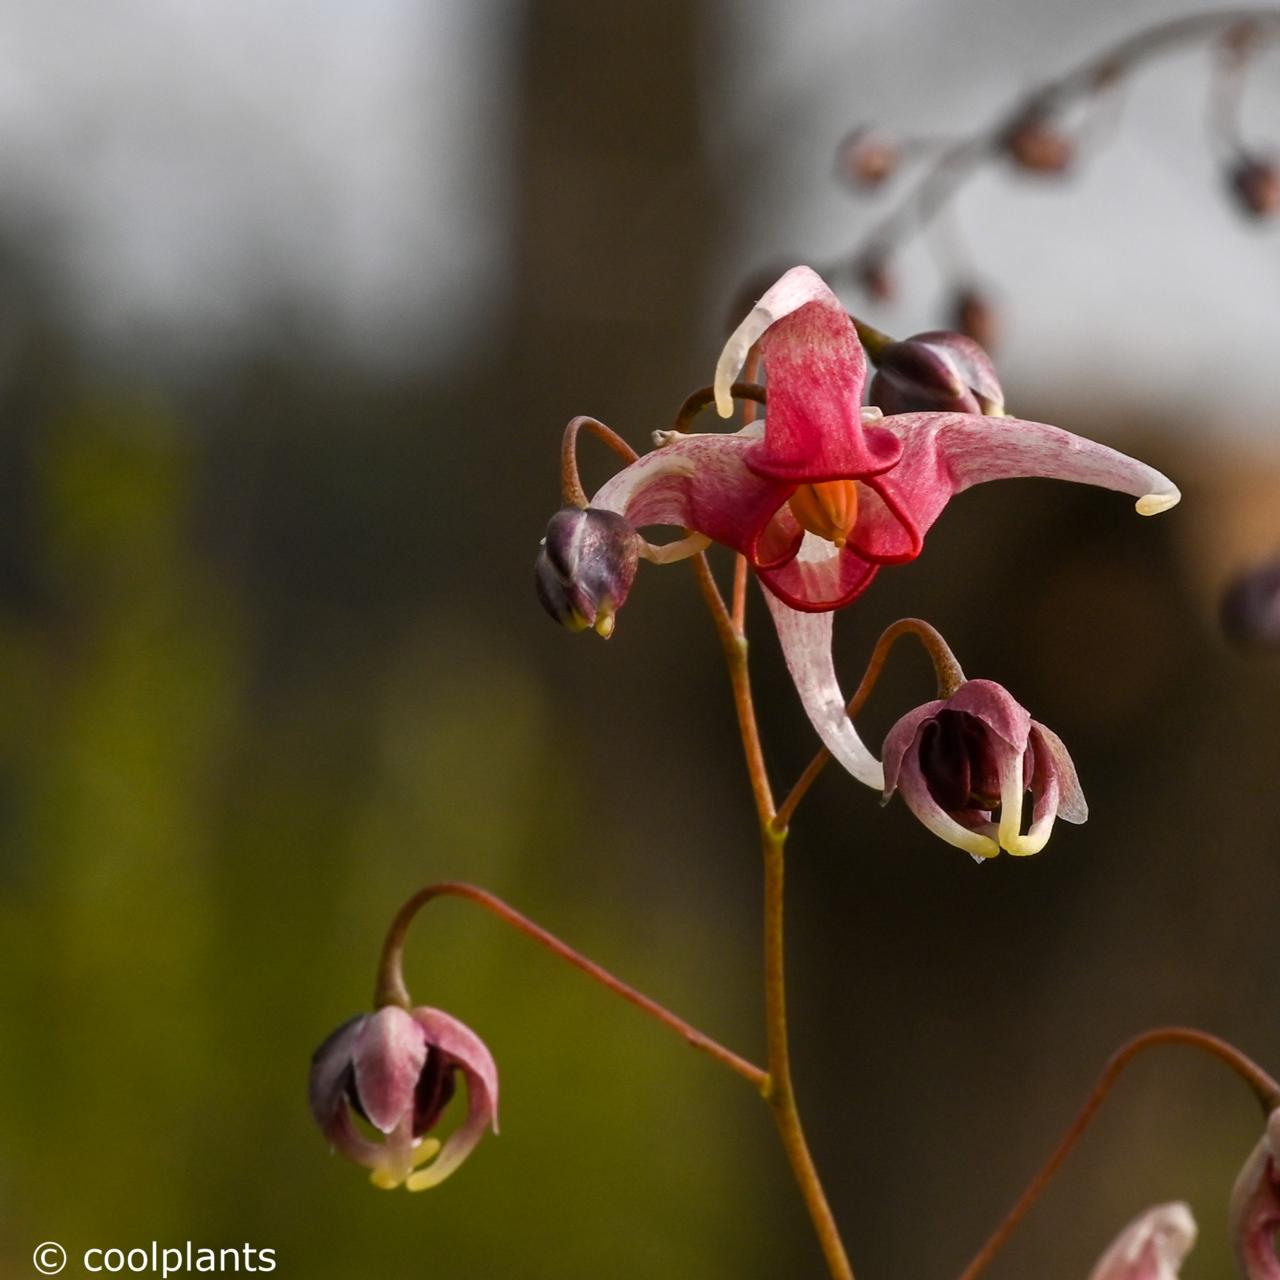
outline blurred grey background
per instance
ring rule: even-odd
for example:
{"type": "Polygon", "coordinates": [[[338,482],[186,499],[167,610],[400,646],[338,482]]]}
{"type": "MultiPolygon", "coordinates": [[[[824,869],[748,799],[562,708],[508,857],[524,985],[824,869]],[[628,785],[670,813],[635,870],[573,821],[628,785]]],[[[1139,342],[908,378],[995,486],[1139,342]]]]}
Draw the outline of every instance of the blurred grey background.
{"type": "MultiPolygon", "coordinates": [[[[594,413],[640,445],[711,372],[726,328],[759,270],[839,257],[881,206],[833,182],[834,148],[856,123],[931,133],[992,118],[1014,94],[1171,10],[1166,4],[531,3],[9,3],[0,3],[0,1254],[4,1274],[28,1275],[34,1244],[273,1246],[282,1276],[765,1277],[820,1274],[820,1262],[763,1109],[740,1083],[462,903],[430,907],[410,941],[411,985],[485,1035],[503,1070],[503,1134],[429,1196],[385,1195],[327,1153],[305,1110],[306,1059],[321,1037],[368,1001],[381,929],[413,887],[446,876],[479,881],[748,1055],[760,1055],[757,852],[725,680],[688,569],[645,570],[609,644],[556,631],[533,600],[529,566],[557,494],[558,433],[572,413],[594,413]]],[[[1230,573],[1280,544],[1273,347],[1280,321],[1280,233],[1238,218],[1204,141],[1205,53],[1170,57],[1134,80],[1115,139],[1066,184],[986,173],[956,207],[975,264],[1004,311],[1000,368],[1014,408],[1139,454],[1183,485],[1183,506],[1153,522],[1113,495],[1037,482],[980,489],[953,505],[914,565],[888,572],[837,624],[841,666],[851,687],[879,629],[906,612],[941,626],[971,674],[1000,679],[1072,746],[1093,813],[1035,858],[977,866],[830,769],[796,822],[790,855],[797,1081],[813,1144],[860,1276],[956,1273],[1040,1161],[1120,1039],[1162,1020],[1202,1023],[1277,1069],[1279,677],[1274,661],[1236,657],[1215,634],[1215,596],[1230,573]]],[[[1229,1276],[1225,1196],[1259,1129],[1250,1098],[1222,1071],[1174,1049],[1137,1067],[992,1275],[1084,1276],[1114,1232],[1150,1202],[1188,1198],[1203,1230],[1188,1276],[1229,1276]]],[[[755,658],[771,768],[784,787],[814,749],[757,599],[755,658]]],[[[923,245],[912,248],[894,304],[849,303],[896,334],[937,324],[945,301],[923,245]]],[[[923,660],[903,654],[866,714],[871,735],[931,692],[923,660]]],[[[1259,143],[1276,143],[1277,55],[1252,75],[1244,121],[1259,143]]]]}

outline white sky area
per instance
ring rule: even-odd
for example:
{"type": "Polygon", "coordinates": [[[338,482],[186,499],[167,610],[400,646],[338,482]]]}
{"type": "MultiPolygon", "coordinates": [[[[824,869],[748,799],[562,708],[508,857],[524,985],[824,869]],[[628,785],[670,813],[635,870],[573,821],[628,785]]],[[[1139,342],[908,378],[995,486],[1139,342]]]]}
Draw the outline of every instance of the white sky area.
{"type": "Polygon", "coordinates": [[[502,142],[512,4],[499,0],[426,4],[405,0],[1,0],[0,5],[0,172],[8,199],[0,221],[11,219],[18,198],[22,244],[31,243],[30,225],[52,223],[53,235],[41,237],[78,322],[102,340],[185,327],[190,346],[229,344],[255,309],[294,310],[335,328],[335,337],[377,358],[431,306],[457,311],[457,324],[432,327],[436,358],[448,359],[450,334],[462,339],[504,262],[506,197],[502,156],[477,154],[479,145],[502,142]]]}
{"type": "MultiPolygon", "coordinates": [[[[236,344],[251,317],[296,311],[358,357],[423,360],[423,318],[448,314],[449,324],[430,324],[430,359],[447,362],[476,337],[507,271],[513,201],[509,108],[521,4],[506,0],[0,0],[0,221],[57,276],[77,325],[106,350],[154,332],[199,359],[236,344]]],[[[1085,383],[1095,395],[1196,407],[1214,429],[1247,423],[1274,434],[1280,374],[1280,223],[1251,227],[1228,206],[1204,133],[1204,52],[1169,56],[1143,70],[1127,90],[1121,128],[1068,185],[990,171],[962,194],[956,212],[977,268],[1004,297],[1008,337],[999,355],[1006,386],[1059,390],[1085,383]]],[[[1226,4],[1132,0],[1107,6],[1071,0],[724,0],[706,45],[706,144],[715,176],[737,193],[737,233],[716,265],[727,300],[762,263],[833,260],[894,196],[854,197],[831,180],[833,149],[852,125],[873,120],[892,130],[936,134],[985,122],[1023,89],[1153,20],[1226,4]]],[[[880,326],[901,334],[938,323],[938,286],[927,253],[917,246],[902,263],[902,301],[885,308],[849,300],[880,326]]],[[[1280,149],[1280,49],[1259,60],[1245,106],[1250,135],[1280,149]]],[[[724,317],[720,306],[706,320],[712,346],[724,317]]]]}
{"type": "MultiPolygon", "coordinates": [[[[1002,376],[1015,401],[1019,383],[1050,392],[1085,385],[1101,399],[1194,408],[1214,430],[1240,430],[1273,445],[1280,425],[1280,221],[1250,225],[1229,206],[1205,135],[1206,57],[1202,47],[1147,63],[1125,90],[1121,126],[1067,185],[998,170],[983,174],[957,199],[957,219],[978,271],[1003,294],[1007,336],[998,354],[1002,376]]],[[[732,126],[711,140],[731,168],[757,177],[754,199],[741,205],[743,242],[734,251],[759,262],[806,253],[819,262],[835,260],[903,188],[857,197],[828,181],[836,146],[849,127],[870,121],[902,133],[934,136],[967,131],[997,116],[1015,96],[1144,26],[1185,13],[1239,8],[1229,4],[1135,0],[1106,5],[1069,0],[894,0],[893,4],[822,0],[755,0],[728,8],[725,98],[735,104],[732,126]]],[[[938,324],[938,279],[927,250],[918,247],[903,261],[901,300],[889,307],[849,299],[869,320],[898,335],[938,324]]],[[[1280,153],[1280,45],[1255,61],[1244,112],[1247,137],[1280,153]]]]}

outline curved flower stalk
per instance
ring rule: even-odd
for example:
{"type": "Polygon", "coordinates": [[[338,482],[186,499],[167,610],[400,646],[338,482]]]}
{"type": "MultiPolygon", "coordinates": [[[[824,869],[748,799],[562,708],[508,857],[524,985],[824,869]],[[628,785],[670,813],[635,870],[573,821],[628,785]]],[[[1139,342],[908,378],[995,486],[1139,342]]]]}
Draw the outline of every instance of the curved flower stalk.
{"type": "Polygon", "coordinates": [[[411,1010],[388,1004],[372,1014],[356,1016],[333,1033],[318,1049],[312,1061],[309,1096],[314,1117],[333,1147],[347,1158],[370,1169],[373,1185],[386,1189],[425,1190],[442,1182],[463,1162],[490,1126],[497,1131],[498,1078],[493,1058],[478,1036],[458,1020],[434,1008],[418,1007],[411,1010]],[[431,1135],[454,1096],[459,1075],[467,1087],[467,1117],[443,1143],[431,1135]],[[381,1136],[381,1142],[366,1136],[356,1124],[357,1116],[381,1136]]]}
{"type": "Polygon", "coordinates": [[[1237,1178],[1231,1197],[1229,1215],[1231,1239],[1241,1274],[1249,1280],[1280,1280],[1280,1264],[1274,1243],[1280,1226],[1280,1113],[1274,1110],[1269,1117],[1266,1130],[1237,1178]]]}
{"type": "Polygon", "coordinates": [[[897,790],[916,817],[936,835],[982,861],[1004,850],[1015,855],[1033,855],[1046,845],[1057,817],[1076,824],[1086,822],[1088,811],[1072,760],[1060,738],[1030,715],[1001,685],[982,679],[964,682],[948,698],[931,701],[909,712],[890,729],[883,747],[886,803],[897,790]],[[1029,791],[1034,799],[1029,829],[1022,831],[1024,797],[1029,791]]]}
{"type": "Polygon", "coordinates": [[[1091,1273],[1088,1280],[1177,1280],[1181,1264],[1195,1243],[1198,1228],[1186,1203],[1172,1202],[1149,1209],[1128,1225],[1112,1244],[1091,1273]]]}

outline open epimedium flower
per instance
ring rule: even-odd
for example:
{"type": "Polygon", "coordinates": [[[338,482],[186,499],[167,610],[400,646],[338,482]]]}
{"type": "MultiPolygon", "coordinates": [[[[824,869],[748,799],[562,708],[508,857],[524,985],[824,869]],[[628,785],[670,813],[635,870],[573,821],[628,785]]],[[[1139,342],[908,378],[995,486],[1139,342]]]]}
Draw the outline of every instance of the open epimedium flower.
{"type": "Polygon", "coordinates": [[[1130,1223],[1111,1245],[1090,1274],[1089,1280],[1177,1280],[1181,1265],[1195,1243],[1198,1228],[1186,1203],[1173,1202],[1151,1208],[1130,1223]]]}
{"type": "Polygon", "coordinates": [[[932,701],[909,712],[891,728],[882,749],[885,801],[897,791],[918,819],[937,836],[983,860],[1004,850],[1015,855],[1032,855],[1045,847],[1057,816],[1075,824],[1087,820],[1087,808],[1072,761],[1059,737],[1037,721],[999,684],[982,679],[963,682],[948,698],[932,701]],[[1027,794],[1031,797],[1031,821],[1024,832],[1023,815],[1027,794]]]}
{"type": "Polygon", "coordinates": [[[323,1043],[312,1059],[309,1096],[312,1113],[329,1142],[343,1155],[369,1169],[375,1186],[422,1191],[443,1182],[465,1159],[489,1127],[497,1128],[498,1079],[493,1057],[478,1036],[458,1020],[438,1010],[421,1006],[410,1010],[391,1005],[348,1021],[323,1043]],[[432,1135],[454,1096],[460,1079],[467,1092],[467,1113],[461,1124],[442,1143],[432,1135]]]}
{"type": "Polygon", "coordinates": [[[622,515],[633,529],[668,525],[700,535],[669,548],[642,547],[645,557],[668,561],[717,541],[745,555],[769,592],[795,610],[821,612],[844,606],[866,589],[879,567],[915,559],[927,531],[954,495],[981,482],[1018,477],[1054,477],[1109,488],[1135,496],[1140,514],[1154,514],[1175,505],[1181,495],[1173,483],[1155,469],[1104,446],[1052,426],[977,412],[921,412],[885,416],[861,404],[868,365],[853,322],[830,289],[810,268],[796,266],[769,289],[730,338],[716,367],[716,404],[723,417],[733,414],[732,383],[756,345],[767,380],[768,402],[765,421],[735,433],[659,434],[659,447],[616,474],[591,498],[590,508],[622,515]]]}
{"type": "Polygon", "coordinates": [[[1265,1132],[1238,1176],[1231,1197],[1229,1213],[1230,1234],[1240,1272],[1249,1280],[1280,1280],[1280,1265],[1275,1244],[1280,1227],[1280,1110],[1270,1114],[1265,1132]]]}

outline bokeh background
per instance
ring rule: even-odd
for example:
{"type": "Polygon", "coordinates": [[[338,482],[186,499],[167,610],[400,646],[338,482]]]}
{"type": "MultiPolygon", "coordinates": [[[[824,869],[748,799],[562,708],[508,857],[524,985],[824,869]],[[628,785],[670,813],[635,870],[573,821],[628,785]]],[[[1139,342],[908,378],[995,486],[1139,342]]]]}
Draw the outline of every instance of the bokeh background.
{"type": "MultiPolygon", "coordinates": [[[[485,1035],[503,1070],[503,1130],[438,1192],[384,1195],[326,1151],[305,1110],[306,1061],[321,1037],[368,1002],[381,929],[413,887],[446,876],[481,882],[745,1053],[760,1055],[758,853],[719,654],[687,569],[645,570],[609,644],[554,629],[533,600],[529,565],[556,494],[558,432],[572,413],[592,412],[640,444],[709,373],[746,281],[762,269],[836,257],[875,213],[832,182],[832,154],[849,127],[869,119],[923,133],[983,122],[1020,90],[1170,9],[1162,1],[910,3],[484,3],[4,0],[0,24],[0,1273],[25,1276],[37,1241],[87,1247],[183,1244],[275,1248],[282,1277],[773,1277],[819,1275],[821,1266],[763,1108],[737,1080],[464,903],[431,906],[410,940],[411,985],[485,1035]]],[[[1201,1023],[1279,1069],[1280,677],[1274,659],[1239,657],[1216,634],[1215,597],[1229,574],[1280,544],[1276,418],[1280,240],[1235,215],[1203,137],[1204,55],[1181,54],[1134,83],[1115,142],[1067,185],[984,175],[957,212],[1006,319],[1000,366],[1014,407],[1138,453],[1179,479],[1186,499],[1171,516],[1143,522],[1115,495],[1037,482],[980,489],[954,504],[916,564],[886,574],[837,627],[850,686],[878,630],[902,613],[924,614],[948,634],[970,673],[999,678],[1073,747],[1094,815],[1035,858],[977,866],[830,769],[797,821],[791,850],[791,955],[798,1081],[813,1145],[862,1276],[954,1274],[1001,1215],[1122,1037],[1163,1020],[1201,1023]]],[[[1229,1276],[1225,1197],[1259,1129],[1251,1098],[1222,1070],[1175,1049],[1138,1066],[992,1275],[1082,1277],[1120,1225],[1153,1201],[1188,1198],[1203,1227],[1189,1276],[1229,1276]]],[[[756,600],[758,696],[775,779],[788,782],[815,746],[756,600]]],[[[900,334],[937,323],[944,298],[924,249],[914,248],[894,305],[856,305],[900,334]]],[[[931,690],[923,660],[903,652],[866,717],[872,736],[931,690]]],[[[1261,63],[1245,103],[1247,126],[1275,144],[1277,63],[1261,63]]]]}

